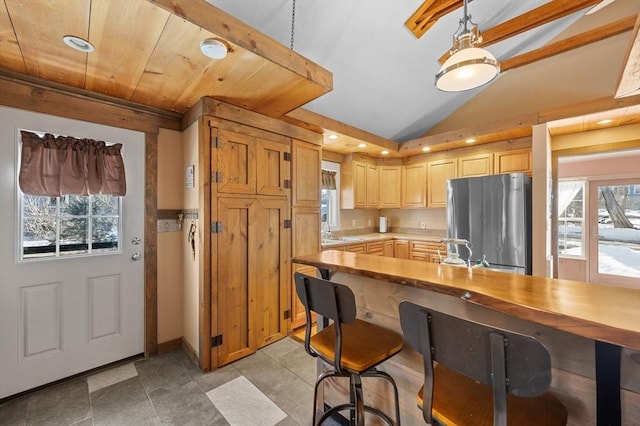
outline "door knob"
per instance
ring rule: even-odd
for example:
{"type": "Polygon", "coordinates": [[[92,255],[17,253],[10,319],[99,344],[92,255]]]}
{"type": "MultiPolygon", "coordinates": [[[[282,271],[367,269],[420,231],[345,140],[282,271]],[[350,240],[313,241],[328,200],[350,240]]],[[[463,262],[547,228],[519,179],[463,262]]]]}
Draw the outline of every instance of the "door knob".
{"type": "Polygon", "coordinates": [[[135,252],[131,257],[132,260],[135,261],[139,261],[142,257],[142,256],[139,252],[135,252]]]}

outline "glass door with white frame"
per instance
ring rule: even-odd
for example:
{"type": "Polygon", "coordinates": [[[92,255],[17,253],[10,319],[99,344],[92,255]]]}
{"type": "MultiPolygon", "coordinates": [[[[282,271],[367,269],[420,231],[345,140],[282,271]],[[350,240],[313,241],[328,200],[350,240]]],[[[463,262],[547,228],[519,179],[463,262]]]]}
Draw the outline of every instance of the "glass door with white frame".
{"type": "Polygon", "coordinates": [[[589,186],[589,221],[590,225],[589,262],[589,274],[591,282],[640,288],[640,178],[599,181],[590,181],[589,186]]]}

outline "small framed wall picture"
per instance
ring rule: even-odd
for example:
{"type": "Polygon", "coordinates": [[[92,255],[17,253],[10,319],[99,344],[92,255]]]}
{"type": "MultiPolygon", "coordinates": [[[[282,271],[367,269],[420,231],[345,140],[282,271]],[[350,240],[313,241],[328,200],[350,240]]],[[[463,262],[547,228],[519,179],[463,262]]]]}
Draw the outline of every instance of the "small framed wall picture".
{"type": "Polygon", "coordinates": [[[194,177],[195,167],[194,165],[190,165],[186,167],[185,178],[185,183],[186,189],[193,189],[194,187],[194,177]]]}

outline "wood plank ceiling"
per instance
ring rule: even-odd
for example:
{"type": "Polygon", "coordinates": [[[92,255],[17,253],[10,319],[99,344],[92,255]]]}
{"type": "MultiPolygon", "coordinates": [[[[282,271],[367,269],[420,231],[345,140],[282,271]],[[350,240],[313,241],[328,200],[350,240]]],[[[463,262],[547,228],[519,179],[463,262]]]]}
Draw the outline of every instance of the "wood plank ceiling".
{"type": "Polygon", "coordinates": [[[246,46],[246,36],[221,35],[224,29],[240,34],[250,34],[254,44],[278,43],[203,1],[187,0],[169,2],[159,5],[143,0],[31,0],[5,0],[0,3],[0,72],[16,73],[148,106],[156,109],[183,114],[203,96],[209,96],[271,116],[278,117],[332,90],[332,76],[330,72],[282,46],[273,52],[285,51],[288,63],[282,64],[246,46]],[[200,42],[207,38],[219,38],[230,48],[227,57],[221,60],[212,60],[200,53],[200,42]],[[62,39],[66,34],[86,39],[95,46],[95,52],[87,53],[74,50],[65,45],[62,39]],[[217,22],[219,26],[195,25],[195,15],[204,22],[217,22]],[[176,13],[187,9],[192,16],[176,13]]]}

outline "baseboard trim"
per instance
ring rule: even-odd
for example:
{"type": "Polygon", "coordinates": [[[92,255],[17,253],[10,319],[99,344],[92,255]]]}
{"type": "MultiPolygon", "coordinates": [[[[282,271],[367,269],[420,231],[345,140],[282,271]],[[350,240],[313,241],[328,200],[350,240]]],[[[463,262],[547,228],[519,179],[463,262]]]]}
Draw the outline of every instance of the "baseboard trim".
{"type": "Polygon", "coordinates": [[[180,349],[182,346],[182,338],[178,338],[164,342],[158,344],[158,354],[161,354],[169,352],[173,350],[180,349]]]}
{"type": "Polygon", "coordinates": [[[202,369],[202,366],[199,365],[199,358],[197,353],[195,350],[183,336],[180,340],[181,340],[181,347],[182,349],[190,360],[191,362],[197,366],[202,369]]]}

